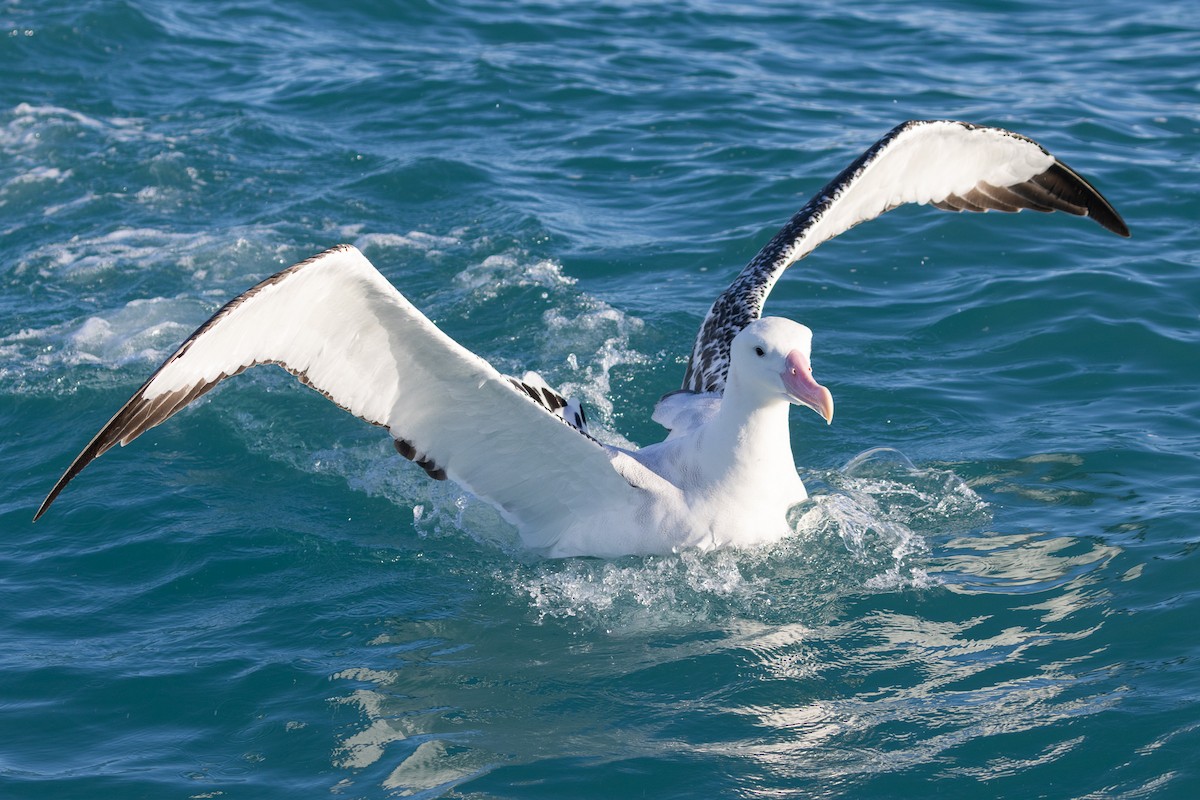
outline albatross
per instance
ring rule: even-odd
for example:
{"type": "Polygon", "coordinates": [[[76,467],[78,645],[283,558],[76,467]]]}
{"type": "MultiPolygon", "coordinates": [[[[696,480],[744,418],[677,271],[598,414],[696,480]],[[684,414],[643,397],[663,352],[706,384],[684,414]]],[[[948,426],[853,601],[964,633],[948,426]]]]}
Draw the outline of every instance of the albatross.
{"type": "Polygon", "coordinates": [[[1121,217],[1093,186],[1033,140],[1003,129],[947,120],[907,121],[888,132],[810,199],[754,257],[708,310],[691,351],[681,389],[662,397],[651,416],[669,431],[664,441],[639,449],[614,446],[591,435],[579,402],[560,394],[534,373],[509,377],[438,329],[353,246],[339,245],[267,278],[226,304],[179,346],[74,459],[36,512],[35,521],[90,462],[118,443],[126,445],[223,381],[253,366],[275,363],[349,413],[388,430],[397,451],[437,479],[450,479],[494,506],[518,529],[524,546],[551,557],[645,554],[769,543],[789,534],[788,511],[808,496],[792,455],[788,416],[792,404],[812,409],[829,424],[834,417],[833,395],[812,376],[812,330],[789,319],[761,316],[769,291],[787,268],[823,242],[904,203],[961,211],[1062,211],[1088,217],[1122,237],[1130,234],[1121,217]]]}

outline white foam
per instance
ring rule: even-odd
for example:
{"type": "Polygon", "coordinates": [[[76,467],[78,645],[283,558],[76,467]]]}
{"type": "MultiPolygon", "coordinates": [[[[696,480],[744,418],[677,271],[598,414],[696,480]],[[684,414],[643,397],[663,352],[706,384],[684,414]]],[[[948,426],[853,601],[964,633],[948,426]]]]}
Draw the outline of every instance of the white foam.
{"type": "Polygon", "coordinates": [[[494,300],[501,290],[514,287],[539,286],[550,290],[574,285],[577,280],[564,274],[560,265],[553,261],[544,259],[531,262],[511,253],[487,255],[481,262],[470,266],[458,273],[454,279],[458,285],[469,290],[474,294],[477,301],[494,300]]]}
{"type": "Polygon", "coordinates": [[[55,167],[43,166],[35,166],[11,179],[7,185],[16,186],[24,184],[41,183],[46,182],[61,183],[73,176],[73,171],[69,169],[63,170],[55,167]]]}
{"type": "Polygon", "coordinates": [[[43,207],[43,216],[48,217],[56,215],[64,211],[78,208],[89,204],[95,201],[99,196],[93,192],[87,191],[79,196],[64,203],[52,204],[43,207]]]}
{"type": "MultiPolygon", "coordinates": [[[[278,268],[290,263],[283,247],[260,244],[279,237],[272,227],[253,226],[216,235],[180,233],[150,228],[128,228],[48,243],[24,254],[12,269],[15,275],[54,286],[57,292],[73,295],[78,317],[42,326],[32,326],[0,336],[0,372],[17,391],[73,390],[74,386],[105,380],[95,371],[70,371],[71,366],[102,365],[110,372],[135,362],[155,367],[225,300],[265,276],[264,261],[273,261],[278,268]],[[113,307],[102,307],[94,294],[98,280],[130,281],[127,275],[153,271],[157,282],[175,284],[180,292],[174,295],[131,299],[113,307]]],[[[102,299],[113,303],[111,290],[102,299]]]]}
{"type": "Polygon", "coordinates": [[[13,270],[18,277],[33,273],[50,282],[92,286],[97,278],[107,275],[153,270],[187,277],[186,284],[194,294],[226,299],[246,289],[272,271],[283,268],[312,253],[297,252],[292,245],[282,243],[279,225],[252,225],[223,229],[218,233],[181,232],[147,227],[117,229],[88,236],[74,236],[64,241],[46,243],[23,255],[13,270]]]}
{"type": "Polygon", "coordinates": [[[206,316],[207,308],[198,301],[184,298],[154,298],[147,300],[135,300],[112,312],[36,329],[26,328],[0,338],[0,371],[16,391],[42,391],[50,378],[50,385],[59,386],[69,374],[68,384],[60,387],[71,390],[80,385],[95,383],[96,374],[69,370],[80,365],[102,365],[107,373],[132,363],[143,364],[147,370],[157,366],[194,328],[206,316]]]}
{"type": "MultiPolygon", "coordinates": [[[[545,312],[543,319],[548,333],[560,353],[567,353],[557,377],[559,391],[582,401],[593,419],[603,424],[611,424],[614,413],[611,375],[615,367],[648,363],[649,359],[630,345],[631,336],[645,327],[643,321],[618,310],[599,300],[587,299],[580,309],[569,311],[553,308],[545,312]]],[[[627,445],[622,439],[616,444],[627,445]]]]}
{"type": "Polygon", "coordinates": [[[118,268],[144,267],[166,261],[179,261],[178,254],[195,249],[211,239],[193,234],[171,232],[148,228],[123,228],[89,237],[75,236],[65,242],[53,242],[44,244],[23,256],[18,262],[14,272],[19,276],[33,270],[44,278],[76,278],[91,277],[118,268]]]}
{"type": "MultiPolygon", "coordinates": [[[[68,182],[73,176],[73,170],[37,164],[31,166],[7,179],[0,187],[0,209],[17,208],[28,206],[38,207],[44,203],[44,198],[51,195],[50,187],[68,182]]],[[[14,162],[8,166],[17,166],[14,162]]]]}
{"type": "Polygon", "coordinates": [[[12,108],[10,120],[0,129],[0,148],[30,149],[44,146],[42,133],[47,126],[81,129],[101,133],[109,140],[123,142],[136,140],[155,141],[169,141],[169,137],[147,131],[145,121],[136,118],[122,117],[98,118],[67,108],[48,104],[38,105],[23,102],[12,108]]]}
{"type": "Polygon", "coordinates": [[[508,582],[518,594],[526,596],[540,621],[550,618],[575,618],[609,627],[618,624],[626,631],[634,627],[648,628],[694,618],[712,601],[747,600],[759,593],[762,585],[742,574],[736,551],[727,550],[710,553],[686,551],[676,555],[615,561],[572,559],[519,567],[509,575],[497,574],[497,580],[508,582]]]}
{"type": "Polygon", "coordinates": [[[197,325],[180,319],[191,318],[197,322],[203,319],[204,309],[196,301],[184,299],[154,298],[129,302],[121,309],[104,317],[94,316],[87,319],[68,336],[67,342],[74,353],[68,357],[76,363],[93,362],[117,367],[132,362],[143,362],[155,365],[165,359],[197,325]]]}
{"type": "Polygon", "coordinates": [[[359,235],[362,226],[346,226],[342,231],[345,238],[352,239],[355,246],[364,251],[374,248],[381,248],[414,250],[430,255],[439,255],[445,250],[461,244],[459,237],[452,235],[438,235],[420,231],[411,231],[405,234],[378,232],[359,235]]]}

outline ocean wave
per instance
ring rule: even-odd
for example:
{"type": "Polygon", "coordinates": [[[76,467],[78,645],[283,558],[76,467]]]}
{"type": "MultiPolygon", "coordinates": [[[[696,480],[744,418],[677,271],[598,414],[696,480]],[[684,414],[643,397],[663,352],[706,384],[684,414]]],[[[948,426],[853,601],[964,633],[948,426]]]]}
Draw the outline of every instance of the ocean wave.
{"type": "Polygon", "coordinates": [[[95,133],[112,142],[144,141],[169,141],[168,137],[150,130],[145,119],[121,116],[102,117],[89,115],[76,110],[51,104],[34,104],[23,102],[13,107],[6,115],[7,119],[0,126],[0,150],[11,155],[26,155],[32,152],[50,150],[57,139],[82,133],[95,133]]]}
{"type": "MultiPolygon", "coordinates": [[[[59,368],[70,379],[70,367],[97,363],[118,369],[134,362],[157,363],[223,303],[268,275],[312,254],[284,241],[285,232],[279,223],[236,227],[216,233],[182,232],[149,227],[127,228],[44,243],[22,254],[13,267],[13,277],[28,282],[40,282],[72,294],[76,316],[44,327],[26,327],[0,336],[0,368],[13,376],[59,368]],[[98,308],[90,290],[98,283],[109,280],[167,288],[171,293],[131,298],[112,308],[98,308]]],[[[419,252],[432,256],[460,241],[456,234],[440,235],[423,232],[362,234],[357,225],[335,229],[329,243],[348,241],[381,255],[380,262],[390,261],[392,252],[419,252]]],[[[136,289],[128,289],[114,296],[135,294],[136,289]]]]}

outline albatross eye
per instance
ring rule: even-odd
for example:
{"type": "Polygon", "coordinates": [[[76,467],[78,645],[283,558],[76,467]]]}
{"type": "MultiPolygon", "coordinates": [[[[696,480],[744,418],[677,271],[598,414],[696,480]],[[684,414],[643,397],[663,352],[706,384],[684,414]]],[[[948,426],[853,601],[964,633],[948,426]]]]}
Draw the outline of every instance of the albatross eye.
{"type": "Polygon", "coordinates": [[[756,355],[759,357],[762,357],[766,354],[762,347],[756,346],[754,350],[756,355]]]}

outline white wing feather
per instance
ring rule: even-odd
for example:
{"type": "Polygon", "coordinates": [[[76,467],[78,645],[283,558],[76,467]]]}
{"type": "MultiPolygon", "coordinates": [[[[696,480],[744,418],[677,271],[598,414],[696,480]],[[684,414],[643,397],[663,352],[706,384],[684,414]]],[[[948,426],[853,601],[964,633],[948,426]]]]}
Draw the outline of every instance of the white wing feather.
{"type": "Polygon", "coordinates": [[[470,491],[496,505],[520,530],[529,548],[552,551],[558,538],[583,519],[630,508],[640,501],[638,494],[614,469],[610,460],[618,455],[568,425],[515,388],[506,377],[441,331],[403,296],[353,247],[343,245],[273,276],[228,304],[181,346],[97,435],[61,478],[38,512],[39,517],[71,478],[116,443],[126,444],[229,376],[256,364],[277,363],[344,409],[389,431],[470,491]]]}

